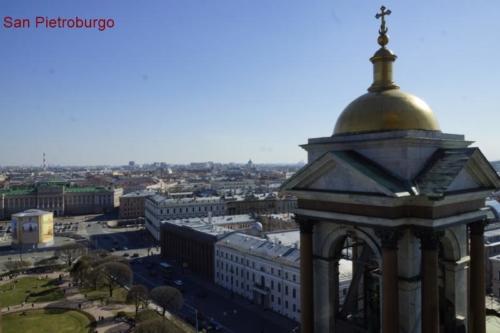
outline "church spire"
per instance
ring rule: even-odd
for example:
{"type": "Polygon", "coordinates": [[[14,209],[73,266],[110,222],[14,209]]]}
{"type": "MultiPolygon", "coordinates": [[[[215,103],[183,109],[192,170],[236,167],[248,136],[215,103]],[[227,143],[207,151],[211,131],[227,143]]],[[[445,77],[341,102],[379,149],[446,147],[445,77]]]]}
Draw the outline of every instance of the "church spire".
{"type": "Polygon", "coordinates": [[[392,66],[397,57],[393,52],[386,47],[389,41],[388,30],[386,25],[385,16],[391,15],[392,11],[381,5],[380,12],[375,15],[375,19],[381,19],[381,24],[379,30],[378,43],[381,47],[373,56],[370,60],[373,64],[373,71],[374,79],[372,84],[367,91],[374,92],[378,92],[390,89],[398,89],[399,87],[393,82],[392,73],[392,66]]]}

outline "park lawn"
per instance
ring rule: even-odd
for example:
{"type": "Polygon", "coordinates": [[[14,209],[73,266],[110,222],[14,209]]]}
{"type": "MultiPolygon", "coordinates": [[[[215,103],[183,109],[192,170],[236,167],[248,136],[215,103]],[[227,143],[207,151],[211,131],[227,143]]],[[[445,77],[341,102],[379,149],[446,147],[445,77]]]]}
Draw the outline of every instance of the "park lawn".
{"type": "Polygon", "coordinates": [[[89,288],[84,288],[80,289],[80,292],[85,295],[88,300],[99,300],[103,299],[113,303],[126,303],[127,291],[123,288],[118,288],[114,289],[112,298],[109,297],[109,290],[104,287],[96,290],[89,288]]]}
{"type": "Polygon", "coordinates": [[[19,312],[4,315],[2,319],[2,333],[55,333],[88,333],[91,321],[89,317],[82,313],[74,310],[54,309],[46,309],[42,310],[27,311],[25,315],[23,315],[19,312]]]}
{"type": "Polygon", "coordinates": [[[18,279],[16,284],[14,281],[1,285],[0,286],[0,307],[4,307],[19,304],[27,300],[27,302],[43,302],[56,300],[61,298],[64,296],[61,290],[54,284],[55,280],[52,280],[43,278],[39,279],[36,277],[26,277],[18,279]]]}

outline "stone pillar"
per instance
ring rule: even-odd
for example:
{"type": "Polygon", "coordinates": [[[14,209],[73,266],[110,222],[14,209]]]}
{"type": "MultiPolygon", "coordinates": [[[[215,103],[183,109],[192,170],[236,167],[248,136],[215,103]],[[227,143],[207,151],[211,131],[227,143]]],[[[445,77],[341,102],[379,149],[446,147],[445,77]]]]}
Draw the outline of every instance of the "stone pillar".
{"type": "Polygon", "coordinates": [[[313,285],[320,286],[324,286],[324,288],[314,288],[314,327],[315,333],[328,333],[333,332],[334,329],[332,324],[334,322],[337,309],[334,305],[338,299],[338,289],[335,288],[335,274],[338,274],[338,260],[334,260],[333,258],[322,258],[315,256],[314,261],[314,271],[313,276],[314,280],[313,285]]]}
{"type": "Polygon", "coordinates": [[[297,219],[300,226],[300,266],[301,306],[301,333],[314,333],[314,313],[313,306],[314,308],[313,295],[314,290],[313,287],[313,243],[312,238],[313,222],[307,220],[297,219]]]}
{"type": "Polygon", "coordinates": [[[439,300],[438,277],[438,269],[439,239],[442,234],[443,233],[432,230],[423,230],[418,232],[421,242],[421,250],[422,254],[421,265],[421,269],[422,289],[421,293],[422,315],[422,332],[429,333],[439,333],[440,324],[439,319],[439,300]]]}
{"type": "Polygon", "coordinates": [[[470,299],[469,330],[470,332],[479,333],[485,333],[486,330],[485,325],[486,314],[485,309],[485,261],[484,238],[484,228],[485,224],[482,220],[469,225],[470,229],[470,270],[469,285],[470,299]]]}
{"type": "Polygon", "coordinates": [[[387,229],[382,229],[377,231],[377,235],[381,238],[382,252],[382,325],[382,332],[387,333],[395,333],[399,332],[399,290],[398,267],[398,242],[400,235],[399,230],[387,229]]]}

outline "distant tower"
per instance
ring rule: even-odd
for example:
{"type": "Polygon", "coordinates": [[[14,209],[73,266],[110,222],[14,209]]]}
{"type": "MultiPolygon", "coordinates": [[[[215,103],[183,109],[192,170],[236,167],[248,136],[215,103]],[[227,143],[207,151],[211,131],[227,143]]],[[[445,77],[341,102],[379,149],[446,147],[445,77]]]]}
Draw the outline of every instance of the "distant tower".
{"type": "Polygon", "coordinates": [[[44,151],[43,156],[43,162],[42,167],[43,171],[46,171],[47,168],[46,163],[46,155],[44,151]]]}

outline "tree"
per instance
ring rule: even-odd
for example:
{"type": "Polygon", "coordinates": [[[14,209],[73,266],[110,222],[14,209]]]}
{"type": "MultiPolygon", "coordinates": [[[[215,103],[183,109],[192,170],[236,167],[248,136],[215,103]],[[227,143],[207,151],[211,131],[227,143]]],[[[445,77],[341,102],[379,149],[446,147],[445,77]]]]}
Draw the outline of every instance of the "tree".
{"type": "Polygon", "coordinates": [[[32,264],[32,262],[28,260],[17,260],[13,261],[8,261],[4,264],[5,268],[9,271],[20,270],[30,267],[32,264]]]}
{"type": "Polygon", "coordinates": [[[55,255],[65,260],[67,265],[70,266],[75,259],[85,254],[86,254],[87,250],[84,246],[78,243],[73,243],[71,244],[67,244],[63,245],[60,247],[55,251],[55,255]]]}
{"type": "Polygon", "coordinates": [[[76,284],[82,284],[87,281],[90,276],[90,274],[92,270],[92,258],[86,255],[81,257],[80,256],[79,260],[74,263],[70,270],[70,274],[73,280],[76,284]]]}
{"type": "Polygon", "coordinates": [[[183,302],[183,297],[181,293],[178,289],[168,286],[161,286],[154,288],[151,292],[151,298],[156,304],[162,308],[162,316],[164,317],[165,313],[167,309],[174,312],[179,310],[182,306],[183,302]]]}
{"type": "Polygon", "coordinates": [[[154,319],[145,321],[136,326],[135,333],[172,333],[173,331],[168,323],[160,318],[156,319],[154,319]]]}
{"type": "Polygon", "coordinates": [[[132,282],[132,278],[133,274],[129,266],[123,263],[117,262],[108,262],[103,264],[97,268],[101,267],[104,276],[103,283],[109,290],[109,296],[112,297],[113,295],[113,291],[116,287],[121,286],[128,285],[132,282]]]}
{"type": "Polygon", "coordinates": [[[137,317],[138,310],[141,305],[145,305],[149,296],[148,290],[145,286],[141,285],[133,285],[128,292],[127,297],[127,302],[130,303],[134,304],[135,308],[135,316],[137,317]]]}

